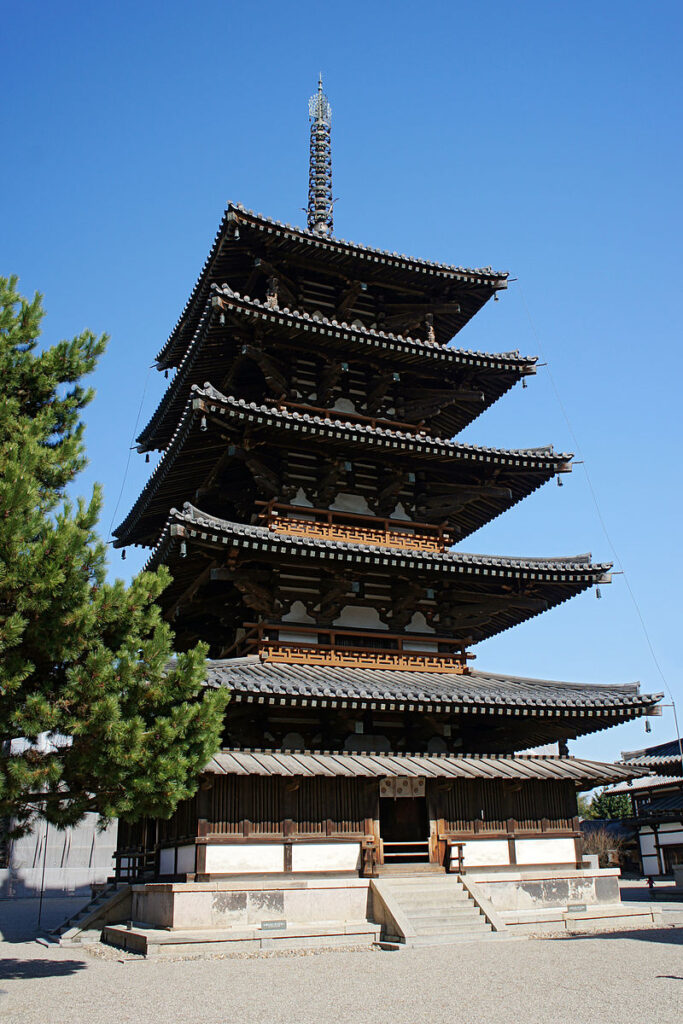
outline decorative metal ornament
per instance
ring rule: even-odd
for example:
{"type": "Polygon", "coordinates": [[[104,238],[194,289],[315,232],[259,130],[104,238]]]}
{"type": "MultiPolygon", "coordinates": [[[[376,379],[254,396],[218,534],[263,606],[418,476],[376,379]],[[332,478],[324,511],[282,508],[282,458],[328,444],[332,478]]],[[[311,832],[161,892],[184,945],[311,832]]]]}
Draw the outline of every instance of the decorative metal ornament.
{"type": "Polygon", "coordinates": [[[319,75],[318,92],[309,99],[310,139],[309,188],[307,214],[308,230],[327,236],[332,234],[333,224],[332,176],[331,165],[331,107],[322,87],[322,75],[319,75]]]}

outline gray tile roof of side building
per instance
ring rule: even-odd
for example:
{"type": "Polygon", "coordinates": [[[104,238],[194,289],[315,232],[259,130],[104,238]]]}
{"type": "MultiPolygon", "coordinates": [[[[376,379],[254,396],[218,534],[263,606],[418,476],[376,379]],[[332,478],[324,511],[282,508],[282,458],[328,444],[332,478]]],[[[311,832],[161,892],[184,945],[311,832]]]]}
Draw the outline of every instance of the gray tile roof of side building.
{"type": "Polygon", "coordinates": [[[622,752],[622,762],[631,765],[635,765],[660,771],[664,774],[663,769],[679,775],[683,772],[681,749],[678,739],[673,740],[639,750],[622,752]]]}
{"type": "Polygon", "coordinates": [[[208,774],[301,777],[355,777],[378,778],[386,777],[445,778],[468,780],[487,780],[508,779],[523,780],[571,781],[581,788],[619,779],[639,771],[621,766],[568,757],[535,755],[388,754],[384,753],[333,751],[284,751],[252,749],[219,750],[209,762],[205,770],[208,774]]]}
{"type": "Polygon", "coordinates": [[[654,798],[640,808],[639,817],[654,815],[676,814],[683,811],[683,789],[677,792],[654,798]]]}
{"type": "Polygon", "coordinates": [[[315,701],[321,704],[347,704],[355,702],[374,709],[389,706],[404,705],[416,710],[429,708],[446,712],[479,708],[510,709],[518,713],[543,716],[552,710],[563,714],[588,715],[634,711],[655,705],[662,695],[640,695],[638,683],[606,686],[524,678],[469,669],[466,674],[409,671],[368,668],[274,664],[262,661],[257,655],[240,658],[209,661],[207,683],[212,686],[226,686],[236,695],[285,697],[295,702],[315,701]]]}
{"type": "Polygon", "coordinates": [[[634,781],[610,788],[609,793],[617,795],[624,794],[638,796],[642,791],[657,790],[669,787],[681,785],[681,777],[668,775],[648,775],[632,780],[634,781]]]}

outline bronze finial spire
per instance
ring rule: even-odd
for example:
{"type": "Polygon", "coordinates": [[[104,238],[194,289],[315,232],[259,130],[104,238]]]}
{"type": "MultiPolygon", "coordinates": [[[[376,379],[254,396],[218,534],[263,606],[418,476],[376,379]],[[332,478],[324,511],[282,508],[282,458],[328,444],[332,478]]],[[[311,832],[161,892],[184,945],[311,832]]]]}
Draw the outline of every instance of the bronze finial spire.
{"type": "Polygon", "coordinates": [[[330,129],[331,123],[331,107],[327,97],[323,92],[322,75],[320,73],[317,93],[309,99],[310,141],[309,190],[307,213],[308,229],[322,235],[331,235],[333,227],[333,214],[330,129]]]}

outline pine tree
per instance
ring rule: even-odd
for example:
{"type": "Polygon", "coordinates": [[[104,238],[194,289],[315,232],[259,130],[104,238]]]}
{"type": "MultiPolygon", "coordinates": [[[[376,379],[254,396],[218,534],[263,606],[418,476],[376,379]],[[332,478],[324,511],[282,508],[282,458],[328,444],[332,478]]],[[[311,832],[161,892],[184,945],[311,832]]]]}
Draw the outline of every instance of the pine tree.
{"type": "Polygon", "coordinates": [[[13,819],[16,835],[27,829],[36,814],[61,827],[77,823],[87,811],[132,820],[147,815],[169,817],[179,800],[193,795],[199,773],[219,745],[227,694],[203,687],[206,649],[202,644],[171,662],[173,635],[154,601],[171,580],[166,569],[138,574],[129,586],[106,583],[106,548],[95,532],[101,505],[101,490],[72,506],[65,493],[85,463],[82,411],[94,394],[80,383],[94,368],[108,340],[89,331],[41,350],[38,345],[43,309],[40,294],[29,302],[17,292],[17,278],[0,278],[0,816],[13,819]]]}
{"type": "Polygon", "coordinates": [[[614,794],[604,789],[594,795],[590,804],[590,818],[605,820],[628,818],[632,816],[631,798],[626,794],[614,794]]]}

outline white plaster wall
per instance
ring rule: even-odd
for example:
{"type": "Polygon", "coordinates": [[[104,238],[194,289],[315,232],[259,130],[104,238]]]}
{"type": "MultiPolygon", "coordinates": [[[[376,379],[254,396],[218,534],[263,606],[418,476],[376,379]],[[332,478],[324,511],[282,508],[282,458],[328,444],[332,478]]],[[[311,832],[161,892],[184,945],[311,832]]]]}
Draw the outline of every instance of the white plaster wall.
{"type": "Polygon", "coordinates": [[[334,501],[330,506],[330,510],[344,511],[364,515],[372,516],[373,512],[368,505],[364,496],[351,494],[346,492],[339,492],[335,497],[334,501]]]}
{"type": "Polygon", "coordinates": [[[354,413],[355,411],[355,405],[351,400],[344,398],[338,398],[335,403],[331,408],[333,410],[354,413]]]}
{"type": "Polygon", "coordinates": [[[341,842],[337,843],[326,843],[292,844],[292,871],[329,871],[333,870],[354,871],[360,868],[360,844],[341,842]]]}
{"type": "Polygon", "coordinates": [[[239,873],[282,872],[284,868],[284,846],[280,843],[261,843],[257,844],[231,845],[208,844],[206,850],[206,873],[239,873]]]}
{"type": "Polygon", "coordinates": [[[298,600],[293,602],[288,612],[282,616],[281,621],[286,622],[290,621],[300,624],[308,624],[315,625],[315,619],[307,613],[305,605],[302,601],[298,600]]]}
{"type": "Polygon", "coordinates": [[[659,862],[656,854],[650,854],[648,855],[643,855],[642,858],[643,873],[646,875],[658,875],[660,871],[659,862]]]}
{"type": "Polygon", "coordinates": [[[338,618],[334,620],[333,625],[341,627],[352,628],[369,629],[388,630],[388,625],[380,620],[377,609],[369,607],[346,605],[342,610],[338,618]]]}
{"type": "Polygon", "coordinates": [[[653,833],[641,832],[639,837],[641,852],[644,856],[656,854],[656,850],[653,833]]]}
{"type": "Polygon", "coordinates": [[[318,644],[318,635],[314,633],[297,632],[292,630],[281,630],[278,631],[278,639],[283,642],[307,644],[318,644]]]}
{"type": "Polygon", "coordinates": [[[390,518],[393,519],[406,521],[410,521],[411,517],[407,513],[404,507],[400,501],[395,507],[394,511],[391,513],[390,518]]]}
{"type": "Polygon", "coordinates": [[[295,496],[291,499],[290,504],[299,506],[312,507],[312,502],[306,497],[305,493],[300,486],[295,496]]]}
{"type": "Polygon", "coordinates": [[[411,641],[403,640],[403,650],[408,651],[438,653],[438,642],[420,641],[411,641]]]}
{"type": "Polygon", "coordinates": [[[472,866],[509,865],[509,850],[507,840],[484,840],[469,840],[464,843],[464,865],[466,870],[472,866]]]}
{"type": "Polygon", "coordinates": [[[683,827],[675,823],[671,823],[661,827],[659,833],[659,838],[660,846],[667,845],[679,844],[683,842],[683,827]]]}
{"type": "Polygon", "coordinates": [[[195,845],[186,845],[178,848],[177,873],[182,874],[193,873],[195,870],[195,845]]]}
{"type": "Polygon", "coordinates": [[[566,864],[575,863],[576,857],[574,839],[558,837],[545,839],[524,839],[516,840],[515,846],[517,863],[521,865],[538,864],[566,864]]]}
{"type": "Polygon", "coordinates": [[[435,633],[436,631],[433,627],[428,624],[423,613],[419,611],[414,612],[410,621],[405,628],[405,632],[414,632],[423,634],[428,633],[435,633]]]}
{"type": "Polygon", "coordinates": [[[159,862],[159,873],[162,875],[173,875],[175,872],[175,848],[165,848],[160,851],[159,862]]]}

